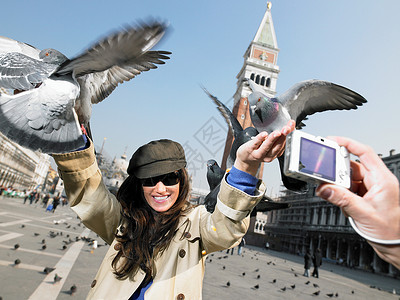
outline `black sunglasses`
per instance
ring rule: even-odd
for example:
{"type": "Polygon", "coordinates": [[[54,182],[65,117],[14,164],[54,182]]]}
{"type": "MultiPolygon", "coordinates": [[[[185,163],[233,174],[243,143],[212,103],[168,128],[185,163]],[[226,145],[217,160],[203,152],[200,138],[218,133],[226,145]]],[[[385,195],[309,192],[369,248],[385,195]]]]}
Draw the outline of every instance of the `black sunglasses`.
{"type": "Polygon", "coordinates": [[[142,179],[141,180],[142,185],[148,187],[152,187],[156,185],[157,183],[161,181],[164,185],[169,186],[175,185],[176,184],[180,181],[181,175],[181,174],[180,170],[173,172],[163,175],[142,179]]]}

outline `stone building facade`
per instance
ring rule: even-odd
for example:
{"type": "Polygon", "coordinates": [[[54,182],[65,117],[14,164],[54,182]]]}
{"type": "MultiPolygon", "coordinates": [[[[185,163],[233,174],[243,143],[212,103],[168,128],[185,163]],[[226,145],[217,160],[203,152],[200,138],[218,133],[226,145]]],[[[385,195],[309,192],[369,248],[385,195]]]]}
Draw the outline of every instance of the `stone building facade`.
{"type": "Polygon", "coordinates": [[[31,190],[35,188],[40,188],[43,184],[48,174],[50,163],[50,156],[46,154],[31,151],[31,150],[24,148],[13,142],[0,133],[0,187],[4,187],[6,188],[11,187],[17,190],[31,190]]]}

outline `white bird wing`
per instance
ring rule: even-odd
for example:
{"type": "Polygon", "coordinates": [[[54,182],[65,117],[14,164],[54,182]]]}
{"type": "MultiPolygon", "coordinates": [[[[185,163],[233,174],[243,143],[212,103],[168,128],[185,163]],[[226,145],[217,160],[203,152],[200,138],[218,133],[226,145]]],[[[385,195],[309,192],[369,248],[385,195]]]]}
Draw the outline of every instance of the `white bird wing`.
{"type": "Polygon", "coordinates": [[[344,110],[357,109],[357,107],[368,101],[365,98],[357,93],[347,88],[330,82],[318,80],[308,80],[296,84],[283,94],[278,97],[277,98],[288,111],[292,119],[296,120],[296,124],[300,124],[308,115],[328,110],[344,110]]]}
{"type": "Polygon", "coordinates": [[[158,22],[154,22],[150,24],[141,24],[135,27],[127,27],[104,38],[95,44],[82,54],[75,58],[67,61],[61,65],[55,74],[64,75],[70,73],[74,73],[76,77],[91,73],[104,71],[114,66],[128,66],[144,53],[149,50],[163,37],[166,28],[165,24],[158,22]]]}
{"type": "Polygon", "coordinates": [[[39,59],[39,54],[41,50],[38,49],[26,43],[23,43],[6,37],[0,36],[0,54],[5,53],[16,52],[24,54],[30,57],[35,59],[39,59]]]}
{"type": "Polygon", "coordinates": [[[19,52],[12,52],[10,53],[6,53],[0,54],[0,87],[16,90],[29,90],[35,88],[37,84],[41,83],[50,76],[53,71],[57,68],[57,65],[41,62],[43,61],[38,60],[19,52]]]}
{"type": "Polygon", "coordinates": [[[72,79],[60,78],[58,79],[48,79],[38,88],[15,95],[0,94],[0,131],[9,138],[20,145],[35,151],[39,150],[45,153],[60,153],[69,152],[77,149],[85,144],[76,115],[73,109],[74,101],[79,91],[77,86],[72,79]]]}

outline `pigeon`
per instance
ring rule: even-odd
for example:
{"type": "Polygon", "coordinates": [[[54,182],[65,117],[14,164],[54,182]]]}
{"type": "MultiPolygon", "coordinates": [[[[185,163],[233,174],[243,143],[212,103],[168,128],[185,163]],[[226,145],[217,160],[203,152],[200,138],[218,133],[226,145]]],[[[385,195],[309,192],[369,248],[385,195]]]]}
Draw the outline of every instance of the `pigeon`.
{"type": "Polygon", "coordinates": [[[307,285],[311,282],[309,281],[305,282],[305,284],[307,285]]]}
{"type": "Polygon", "coordinates": [[[319,285],[314,283],[313,285],[316,289],[317,287],[318,289],[319,285]]]}
{"type": "Polygon", "coordinates": [[[55,270],[55,268],[47,267],[45,267],[43,271],[45,274],[48,274],[55,270]]]}
{"type": "Polygon", "coordinates": [[[260,279],[261,276],[259,275],[257,275],[257,279],[260,279]]]}
{"type": "Polygon", "coordinates": [[[330,298],[334,296],[334,293],[329,293],[325,295],[329,297],[330,297],[330,298]]]}
{"type": "Polygon", "coordinates": [[[230,282],[229,280],[226,284],[227,288],[228,287],[230,286],[230,282]]]}
{"type": "Polygon", "coordinates": [[[55,274],[54,279],[54,283],[56,283],[60,281],[61,281],[62,277],[58,276],[58,274],[55,274]]]}
{"type": "MultiPolygon", "coordinates": [[[[244,143],[245,143],[258,134],[258,131],[253,127],[249,127],[244,130],[232,112],[220,101],[206,89],[203,87],[204,91],[215,104],[228,125],[228,127],[234,137],[234,139],[227,162],[227,169],[231,168],[236,158],[237,149],[244,143]]],[[[225,171],[219,167],[215,160],[210,159],[207,163],[207,178],[210,188],[210,193],[206,195],[204,202],[207,210],[212,213],[214,211],[220,187],[220,183],[225,173],[225,171]]],[[[279,209],[285,209],[291,206],[290,204],[282,202],[275,202],[271,199],[265,196],[252,211],[251,216],[255,216],[259,212],[264,212],[279,209]]]]}
{"type": "Polygon", "coordinates": [[[156,64],[164,64],[171,53],[166,51],[150,51],[161,39],[164,35],[166,30],[166,24],[154,20],[149,22],[125,27],[107,36],[100,40],[83,53],[70,60],[56,49],[48,49],[40,50],[30,45],[4,37],[0,37],[0,87],[13,92],[0,94],[0,131],[9,138],[19,144],[34,151],[40,150],[44,153],[63,153],[72,151],[84,146],[87,142],[82,134],[80,123],[91,137],[89,122],[91,115],[91,105],[102,101],[109,96],[119,83],[130,80],[142,72],[157,68],[156,64]]]}
{"type": "Polygon", "coordinates": [[[318,291],[314,292],[313,295],[318,296],[320,293],[319,289],[318,291]]]}
{"type": "Polygon", "coordinates": [[[77,289],[76,285],[74,284],[73,284],[70,289],[70,295],[74,295],[72,294],[76,293],[77,289]]]}
{"type": "Polygon", "coordinates": [[[258,284],[254,286],[253,289],[259,289],[259,284],[258,284]]]}
{"type": "Polygon", "coordinates": [[[16,259],[14,262],[14,265],[18,265],[22,262],[21,261],[20,259],[16,259]]]}
{"type": "Polygon", "coordinates": [[[284,292],[285,290],[286,292],[286,287],[282,287],[284,288],[279,289],[284,292]]]}
{"type": "Polygon", "coordinates": [[[16,250],[21,246],[19,244],[15,244],[14,247],[15,251],[16,250]]]}
{"type": "Polygon", "coordinates": [[[227,169],[232,167],[236,158],[236,154],[238,149],[241,145],[245,143],[258,134],[258,132],[255,127],[250,127],[243,129],[239,122],[229,109],[216,97],[210,93],[203,87],[204,91],[215,104],[228,125],[228,129],[233,134],[234,140],[231,148],[230,153],[227,159],[227,169]]]}
{"type": "MultiPolygon", "coordinates": [[[[246,80],[252,92],[248,97],[250,117],[254,126],[259,132],[264,131],[270,133],[276,130],[280,130],[290,119],[295,120],[297,129],[300,129],[306,125],[301,121],[305,120],[308,115],[329,110],[345,110],[356,109],[368,101],[359,94],[349,89],[330,82],[319,80],[309,80],[297,83],[284,93],[274,98],[269,98],[261,88],[251,80],[247,79],[246,80]]],[[[303,193],[308,191],[308,186],[305,182],[287,177],[283,172],[284,158],[284,154],[278,158],[281,171],[282,181],[286,188],[303,193]]]]}
{"type": "Polygon", "coordinates": [[[292,287],[290,288],[295,289],[296,285],[294,284],[290,286],[292,287]]]}
{"type": "Polygon", "coordinates": [[[37,233],[34,233],[34,236],[39,236],[41,234],[37,233]]]}
{"type": "Polygon", "coordinates": [[[276,279],[273,279],[271,283],[276,283],[276,279]]]}
{"type": "Polygon", "coordinates": [[[213,159],[211,159],[207,161],[207,175],[206,173],[208,183],[209,185],[210,191],[215,189],[220,183],[225,173],[225,171],[219,167],[218,163],[213,159]]]}
{"type": "Polygon", "coordinates": [[[42,242],[40,243],[45,244],[45,239],[42,239],[42,242]]]}
{"type": "Polygon", "coordinates": [[[42,247],[42,250],[45,250],[47,247],[45,243],[42,247]]]}

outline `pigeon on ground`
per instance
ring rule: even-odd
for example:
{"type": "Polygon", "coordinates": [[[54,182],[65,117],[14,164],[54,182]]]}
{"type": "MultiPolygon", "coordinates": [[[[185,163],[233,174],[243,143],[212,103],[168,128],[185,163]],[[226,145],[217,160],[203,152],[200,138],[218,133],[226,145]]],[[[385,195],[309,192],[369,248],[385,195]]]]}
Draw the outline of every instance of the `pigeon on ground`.
{"type": "Polygon", "coordinates": [[[315,292],[314,291],[313,295],[318,296],[320,294],[320,290],[319,290],[315,292]]]}
{"type": "Polygon", "coordinates": [[[259,284],[258,284],[254,286],[253,289],[259,289],[259,284]]]}
{"type": "MultiPolygon", "coordinates": [[[[297,83],[283,94],[273,98],[269,98],[265,93],[261,87],[256,84],[251,80],[246,79],[252,92],[248,97],[250,116],[253,124],[259,132],[264,131],[270,133],[281,128],[286,125],[289,120],[295,120],[297,130],[306,125],[301,121],[305,120],[308,115],[329,110],[346,110],[355,109],[368,101],[359,94],[349,89],[330,82],[318,80],[309,80],[297,83]]],[[[284,158],[284,154],[278,158],[280,166],[282,181],[286,188],[295,191],[304,192],[308,191],[307,183],[285,176],[283,172],[284,158]]]]}
{"type": "Polygon", "coordinates": [[[55,274],[54,279],[54,283],[61,281],[62,277],[58,276],[58,274],[55,274]]]}
{"type": "Polygon", "coordinates": [[[72,59],[68,58],[57,50],[49,49],[40,50],[30,45],[4,37],[0,37],[0,87],[12,92],[0,94],[0,131],[9,138],[22,146],[35,150],[40,150],[45,153],[63,153],[75,150],[85,145],[80,123],[91,136],[89,122],[91,115],[91,105],[103,100],[111,94],[118,84],[131,79],[142,72],[157,68],[156,64],[165,64],[164,60],[169,59],[170,52],[149,50],[158,43],[165,33],[166,26],[163,22],[153,21],[134,26],[128,26],[100,40],[82,54],[72,59]]]}
{"type": "Polygon", "coordinates": [[[45,267],[43,271],[45,274],[48,274],[55,270],[55,268],[47,267],[45,267]]]}
{"type": "Polygon", "coordinates": [[[70,289],[70,295],[74,295],[72,294],[76,293],[77,289],[76,285],[74,284],[73,284],[70,289]]]}
{"type": "Polygon", "coordinates": [[[15,251],[16,250],[21,246],[19,244],[15,244],[14,247],[15,251]]]}
{"type": "Polygon", "coordinates": [[[231,285],[229,280],[226,284],[227,288],[228,287],[231,285]]]}
{"type": "Polygon", "coordinates": [[[14,265],[18,265],[22,262],[21,261],[20,259],[16,259],[14,262],[14,265]]]}

